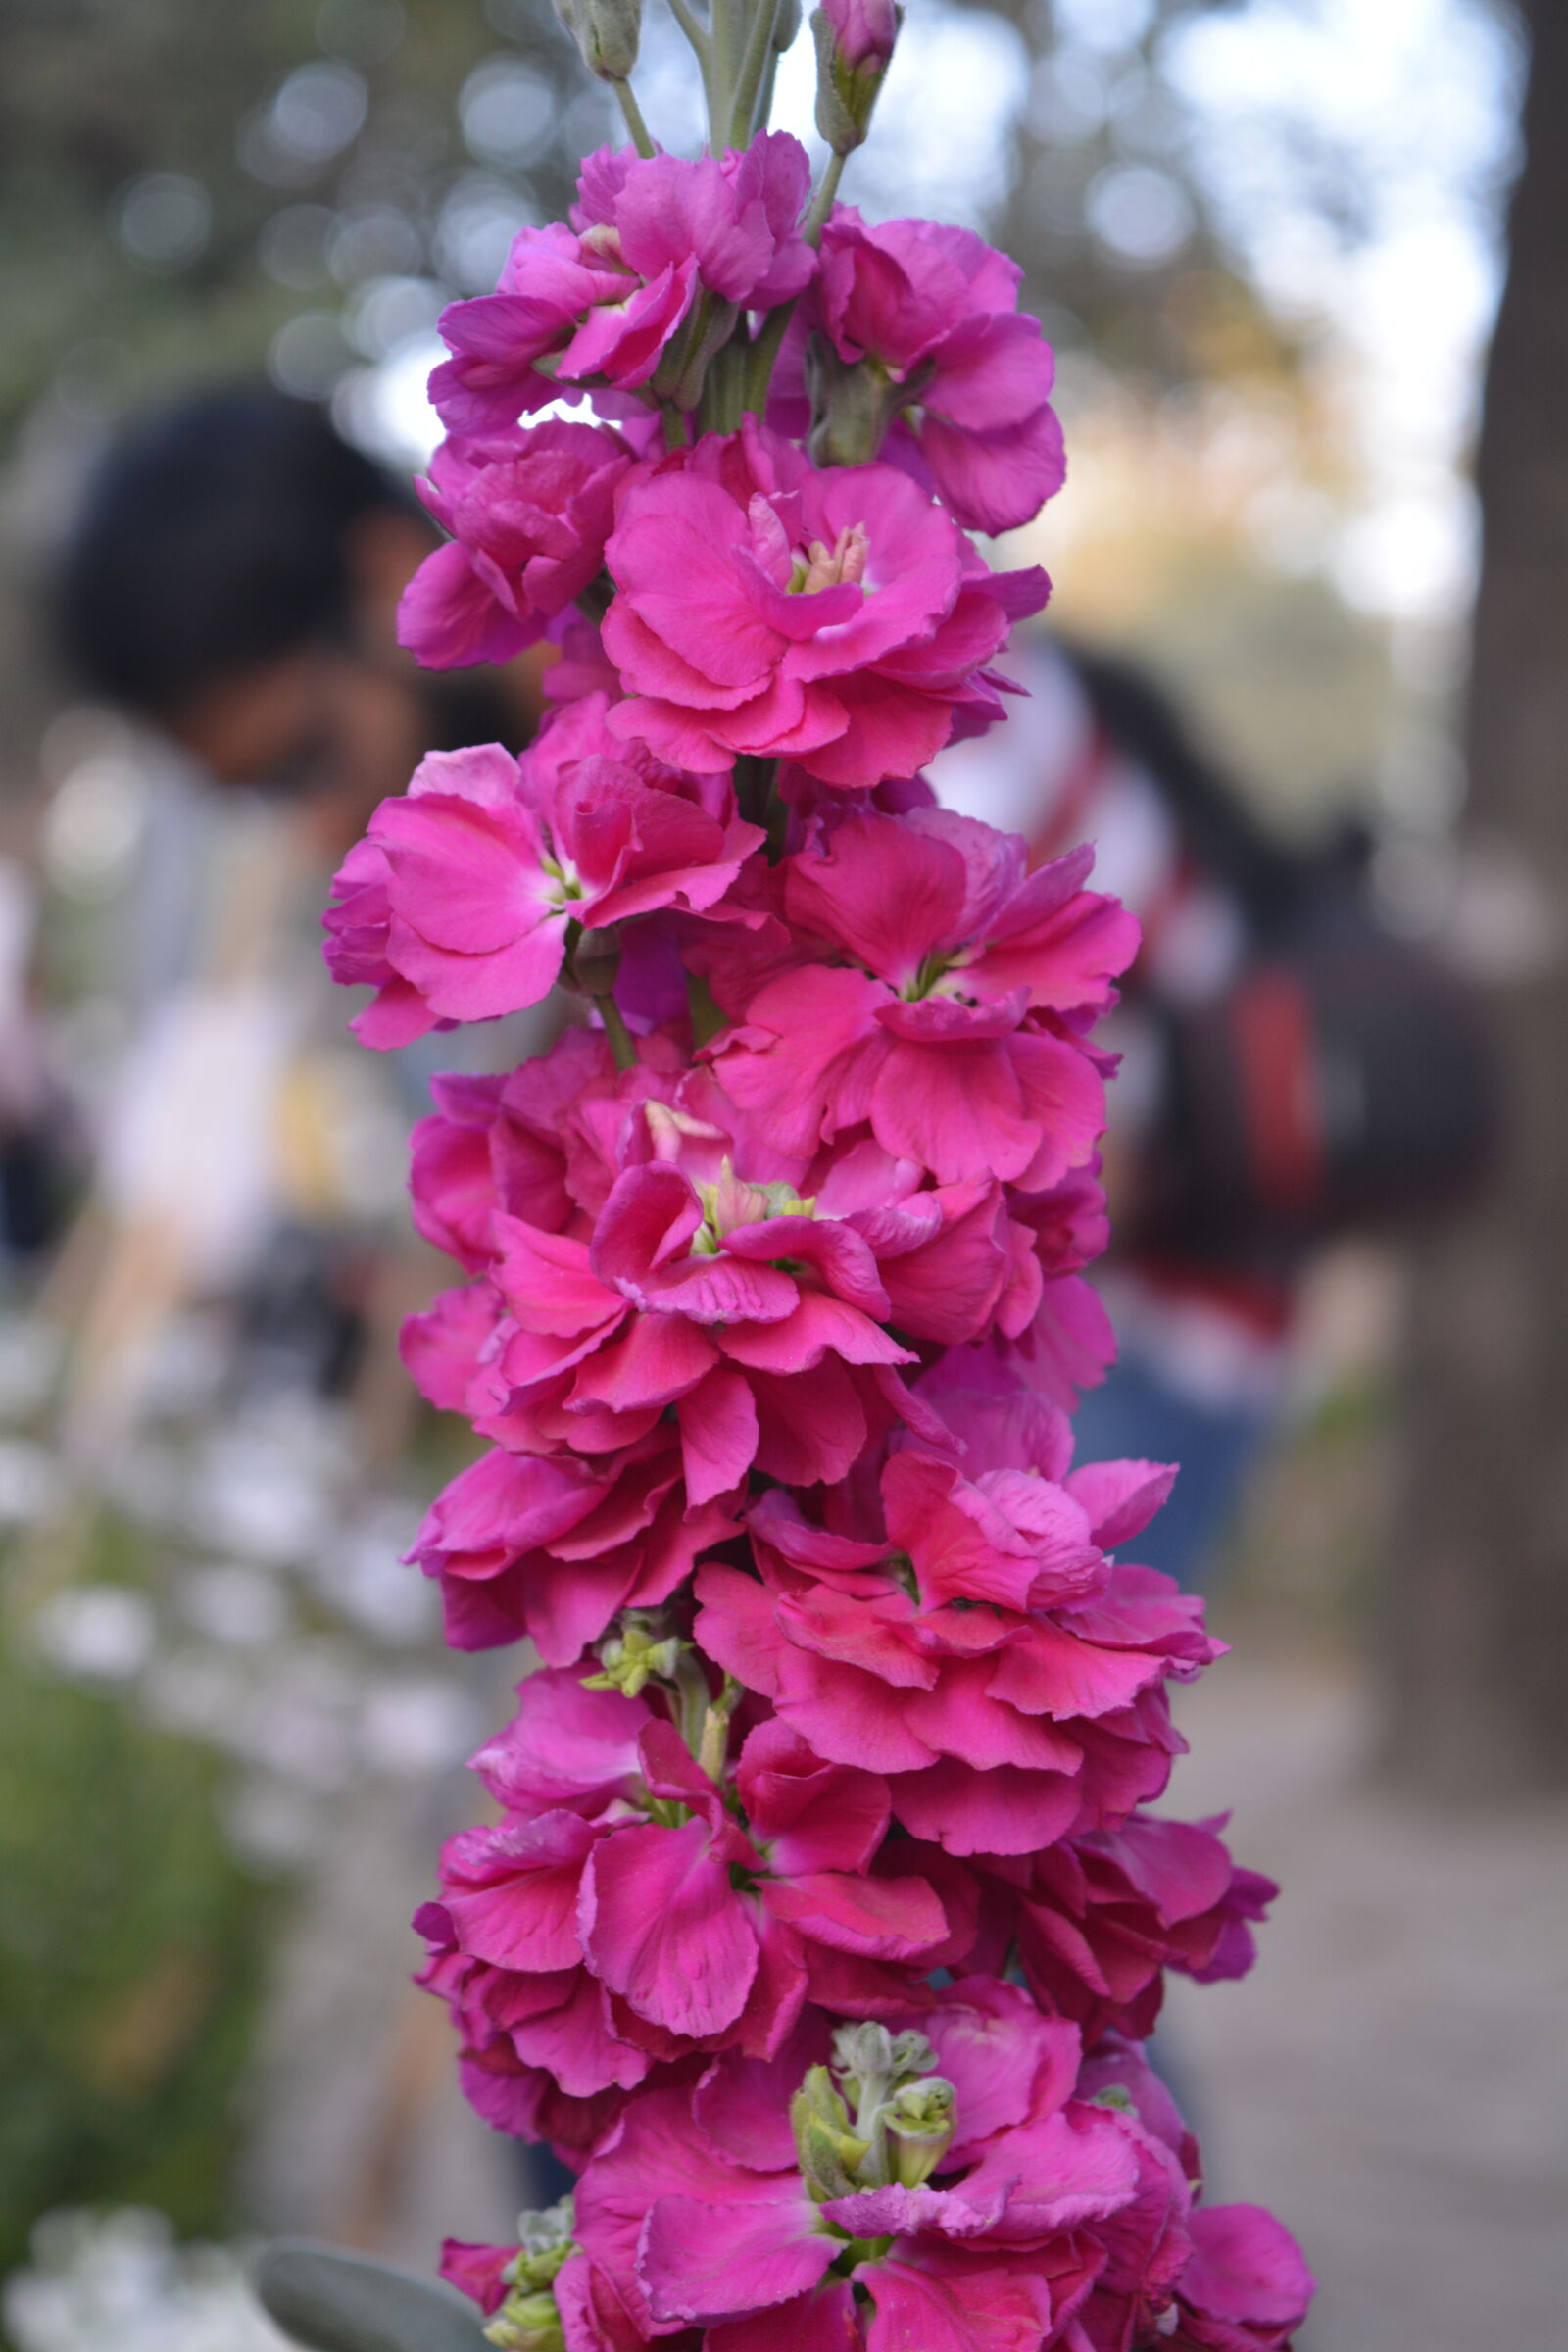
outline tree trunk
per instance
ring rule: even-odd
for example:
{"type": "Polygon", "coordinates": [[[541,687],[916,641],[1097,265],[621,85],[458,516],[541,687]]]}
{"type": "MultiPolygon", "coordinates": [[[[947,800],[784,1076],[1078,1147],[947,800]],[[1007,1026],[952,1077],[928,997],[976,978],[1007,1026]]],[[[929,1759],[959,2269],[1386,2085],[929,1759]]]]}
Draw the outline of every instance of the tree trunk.
{"type": "MultiPolygon", "coordinates": [[[[1383,1630],[1392,1725],[1389,1760],[1401,1780],[1435,1793],[1492,1795],[1568,1786],[1568,961],[1561,956],[1496,997],[1507,1129],[1497,1179],[1476,1211],[1418,1246],[1401,1386],[1403,1493],[1395,1529],[1383,1630]]],[[[1568,907],[1568,11],[1559,0],[1536,0],[1526,11],[1534,47],[1525,111],[1526,159],[1512,205],[1506,283],[1489,366],[1478,468],[1484,531],[1468,718],[1469,825],[1512,839],[1556,910],[1568,907]]]]}

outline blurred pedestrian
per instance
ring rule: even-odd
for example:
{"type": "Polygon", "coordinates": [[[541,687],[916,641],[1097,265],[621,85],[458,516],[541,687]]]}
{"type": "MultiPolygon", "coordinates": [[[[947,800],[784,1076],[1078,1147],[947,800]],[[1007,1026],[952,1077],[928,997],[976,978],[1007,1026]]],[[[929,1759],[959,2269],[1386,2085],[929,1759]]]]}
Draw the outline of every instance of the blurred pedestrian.
{"type": "Polygon", "coordinates": [[[1102,1034],[1122,1053],[1103,1155],[1115,1239],[1097,1279],[1118,1331],[1119,1359],[1103,1384],[1085,1391],[1075,1420],[1080,1457],[1138,1456],[1182,1464],[1172,1497],[1140,1543],[1142,1555],[1193,1590],[1210,1580],[1253,1467],[1288,1409],[1304,1280],[1326,1243],[1348,1232],[1411,1217],[1459,1198],[1485,1166],[1495,1122],[1487,1054],[1470,1003],[1453,978],[1376,924],[1364,883],[1369,840],[1353,830],[1309,853],[1276,840],[1191,735],[1173,700],[1138,665],[1035,634],[1014,646],[1007,666],[1029,689],[1005,727],[942,755],[932,776],[944,804],[1024,834],[1036,862],[1087,839],[1096,846],[1095,885],[1117,894],[1140,917],[1144,938],[1117,1014],[1102,1034]]]}

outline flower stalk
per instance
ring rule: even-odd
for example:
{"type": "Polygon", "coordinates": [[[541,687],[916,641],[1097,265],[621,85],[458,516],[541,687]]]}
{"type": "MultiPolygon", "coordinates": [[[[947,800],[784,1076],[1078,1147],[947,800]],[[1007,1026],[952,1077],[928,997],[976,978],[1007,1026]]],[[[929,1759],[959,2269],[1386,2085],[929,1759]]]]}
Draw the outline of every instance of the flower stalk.
{"type": "Polygon", "coordinates": [[[564,982],[599,1013],[505,1075],[443,1077],[412,1145],[415,1221],[458,1273],[404,1338],[422,1394],[470,1422],[479,1450],[431,1505],[409,1556],[438,1588],[455,1646],[533,1645],[512,1717],[472,1758],[492,1809],[442,1849],[422,1982],[450,2007],[468,2093],[492,2127],[559,2149],[580,2177],[575,2203],[522,2223],[514,2246],[448,2245],[444,2268],[480,2302],[497,2352],[634,2352],[669,2341],[1043,2352],[1064,2341],[1283,2352],[1311,2296],[1299,2251],[1260,2208],[1199,2202],[1192,2141],[1142,2054],[1172,1968],[1205,1980],[1242,1973],[1272,1890],[1204,1824],[1153,1811],[1177,1748],[1168,1692],[1217,1656],[1199,1603],[1125,1558],[1169,1493],[1173,1464],[1075,1461],[1066,1405],[1107,1367],[1112,1343],[1084,1273],[1106,1240],[1099,1156],[1107,1061],[1092,1038],[1138,948],[1137,923],[1093,882],[1087,848],[1033,866],[1025,841],[940,806],[943,752],[1001,720],[1009,636],[1046,603],[1042,570],[994,571],[971,537],[1031,523],[1063,477],[1049,350],[1005,258],[937,221],[866,222],[836,200],[895,55],[894,0],[825,0],[812,19],[827,164],[816,189],[800,141],[764,129],[794,0],[671,0],[705,79],[710,152],[659,153],[633,94],[639,0],[560,0],[588,67],[617,90],[633,143],[585,161],[571,221],[518,232],[495,294],[450,308],[433,394],[447,431],[421,492],[446,534],[404,596],[403,639],[432,668],[510,660],[549,639],[551,709],[532,744],[432,754],[344,861],[327,918],[333,975],[370,991],[355,1027],[376,1049],[537,1007],[564,982]]]}

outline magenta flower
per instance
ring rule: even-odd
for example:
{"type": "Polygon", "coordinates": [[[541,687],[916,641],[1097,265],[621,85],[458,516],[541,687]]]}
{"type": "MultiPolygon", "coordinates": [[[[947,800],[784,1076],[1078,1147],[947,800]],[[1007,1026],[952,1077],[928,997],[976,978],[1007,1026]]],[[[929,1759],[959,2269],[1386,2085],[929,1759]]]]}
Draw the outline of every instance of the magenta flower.
{"type": "Polygon", "coordinates": [[[911,219],[868,226],[853,207],[838,207],[823,231],[820,271],[812,297],[815,321],[844,363],[873,362],[890,383],[889,402],[912,429],[920,461],[941,498],[964,526],[992,533],[1023,525],[1060,487],[1065,474],[1061,429],[1050,401],[1054,360],[1037,319],[1016,310],[1022,270],[968,230],[911,219]]]}
{"type": "Polygon", "coordinates": [[[496,1219],[503,1247],[492,1276],[509,1317],[492,1375],[496,1411],[488,1425],[502,1443],[539,1452],[564,1443],[592,1452],[638,1438],[670,1406],[680,1429],[687,1495],[697,1505],[729,1491],[754,1462],[771,1476],[802,1486],[842,1477],[866,1442],[869,1412],[882,1425],[912,1406],[894,1369],[917,1359],[883,1328],[891,1307],[870,1246],[845,1221],[818,1217],[786,1187],[757,1188],[724,1176],[702,1195],[675,1164],[657,1162],[628,1168],[614,1183],[590,1239],[546,1233],[515,1218],[496,1219]]]}
{"type": "Polygon", "coordinates": [[[378,997],[353,1024],[364,1043],[384,1048],[405,1044],[443,1023],[492,1018],[538,1003],[558,980],[565,954],[568,924],[600,928],[665,906],[708,907],[720,899],[762,835],[736,817],[726,793],[697,786],[607,733],[605,700],[596,696],[558,711],[519,761],[497,745],[426,757],[405,796],[383,801],[336,878],[326,922],[328,966],[341,984],[374,984],[378,997]]]}
{"type": "Polygon", "coordinates": [[[816,262],[799,227],[810,181],[807,153],[788,133],[761,134],[744,151],[690,162],[664,155],[641,161],[631,149],[598,151],[583,166],[571,225],[522,229],[514,239],[496,294],[449,306],[439,324],[452,357],[432,373],[430,397],[450,433],[491,435],[558,397],[562,384],[607,385],[624,393],[646,384],[701,294],[753,310],[791,300],[807,284],[816,262]]]}
{"type": "Polygon", "coordinates": [[[448,440],[434,453],[428,479],[417,484],[422,501],[449,535],[449,543],[425,558],[405,592],[399,610],[399,640],[428,668],[505,662],[541,637],[548,622],[573,603],[601,568],[617,484],[633,463],[633,451],[619,434],[606,427],[551,419],[526,431],[514,427],[482,440],[448,440]]]}
{"type": "Polygon", "coordinates": [[[944,1881],[951,1903],[920,1867],[869,1873],[889,1827],[888,1788],[873,1773],[823,1763],[783,1724],[762,1724],[744,1741],[727,1800],[648,1699],[588,1688],[574,1675],[544,1672],[521,1685],[515,1723],[472,1760],[506,1816],[498,1825],[459,1833],[443,1849],[441,1897],[416,1922],[435,1946],[425,1980],[448,1999],[463,2033],[483,2112],[532,2107],[540,2069],[570,2101],[593,2101],[642,2082],[654,2061],[728,2044],[770,2056],[825,1988],[840,2006],[910,2008],[922,1976],[968,1953],[978,1911],[964,1874],[944,1881]]]}
{"type": "Polygon", "coordinates": [[[678,1588],[700,1556],[735,1531],[737,1524],[715,1500],[689,1506],[681,1483],[682,1456],[677,1432],[658,1425],[621,1452],[586,1460],[577,1455],[524,1456],[495,1448],[457,1476],[431,1505],[408,1556],[441,1584],[447,1642],[467,1651],[531,1638],[551,1665],[571,1665],[623,1609],[658,1605],[678,1588]]]}
{"type": "Polygon", "coordinates": [[[917,1876],[874,1878],[865,1873],[890,1819],[886,1785],[871,1773],[823,1763],[784,1725],[767,1723],[750,1735],[734,1782],[746,1828],[727,1810],[722,1793],[693,1760],[670,1725],[653,1725],[641,1738],[643,1777],[651,1796],[689,1814],[674,1827],[659,1821],[613,1830],[590,1855],[577,1915],[586,1964],[638,2020],[689,2040],[735,2034],[754,2055],[771,2054],[799,2017],[808,1984],[808,1947],[816,1944],[859,1958],[933,1966],[949,1936],[948,1918],[936,1891],[917,1876]]]}
{"type": "MultiPolygon", "coordinates": [[[[842,960],[798,963],[749,997],[740,1025],[715,1049],[717,1075],[732,1098],[802,1155],[863,1119],[887,1152],[930,1169],[940,1182],[990,1174],[1041,1193],[1089,1160],[1103,1123],[1102,1078],[1077,1031],[1112,999],[1112,981],[1136,953],[1137,925],[1114,901],[1081,890],[1090,855],[1082,851],[1026,875],[1022,841],[943,811],[914,810],[900,819],[870,813],[845,818],[825,843],[785,861],[784,906],[792,927],[842,960]]],[[[718,964],[714,984],[727,1007],[735,1002],[718,964]]]]}
{"type": "Polygon", "coordinates": [[[769,1493],[749,1514],[758,1577],[716,1562],[699,1569],[696,1638],[709,1657],[760,1695],[824,1757],[859,1760],[890,1778],[895,1815],[913,1833],[958,1854],[1026,1854],[1069,1833],[1115,1823],[1163,1788],[1176,1740],[1161,1686],[1171,1675],[1187,1680],[1219,1652],[1201,1630],[1201,1607],[1155,1571],[1106,1561],[1102,1543],[1137,1531],[1169,1484],[1141,1463],[1098,1464],[1061,1484],[976,1462],[974,1478],[914,1452],[896,1453],[882,1477],[886,1536],[830,1532],[806,1520],[788,1495],[769,1493]]]}
{"type": "Polygon", "coordinates": [[[1268,1880],[1235,1865],[1213,1823],[1192,1824],[1136,1813],[1119,1828],[1062,1841],[1034,1855],[1018,1887],[1014,1933],[1026,1983],[1045,2011],[1076,2020],[1090,2047],[1112,2029],[1139,2039],[1152,2032],[1160,2010],[1166,1968],[1208,1982],[1246,1974],[1255,1954],[1248,1922],[1261,1919],[1277,1890],[1268,1880]]]}
{"type": "Polygon", "coordinates": [[[1297,2243],[1272,2215],[1253,2205],[1194,2206],[1184,2184],[1201,2180],[1202,2157],[1162,2082],[1152,2072],[1141,2047],[1111,2034],[1080,2071],[1079,2095],[1114,2101],[1137,2118],[1141,2169],[1140,2195],[1118,2215],[1106,2247],[1108,2257],[1077,2321],[1088,2352],[1125,2352],[1130,2343],[1173,2344],[1181,2352],[1286,2352],[1310,2304],[1316,2284],[1297,2243]]]}
{"type": "Polygon", "coordinates": [[[824,2066],[811,2068],[795,2111],[803,2158],[789,2143],[774,2066],[742,2087],[723,2061],[697,2092],[651,2089],[633,2100],[577,2185],[574,2231],[582,2262],[598,2276],[597,2308],[625,2326],[598,2342],[645,2343],[687,2324],[703,2328],[707,2352],[869,2351],[1029,2352],[1057,2341],[1096,2277],[1095,2225],[1117,2215],[1137,2194],[1139,2128],[1122,2116],[1073,2099],[1077,2037],[1034,2014],[1013,1987],[971,1978],[950,1987],[899,2041],[879,2034],[886,2071],[873,2072],[879,2030],[838,2041],[835,2075],[853,2104],[845,2108],[824,2066]],[[911,2116],[940,2113],[944,2122],[910,2142],[911,2116]],[[859,2135],[833,2120],[859,2112],[859,2135]]]}
{"type": "Polygon", "coordinates": [[[1265,2209],[1249,2203],[1199,2209],[1190,2218],[1193,2253],[1175,2287],[1178,2325],[1167,2340],[1173,2352],[1281,2352],[1304,2320],[1316,2286],[1313,2278],[1292,2234],[1265,2209]]]}
{"type": "Polygon", "coordinates": [[[603,625],[604,643],[633,699],[617,707],[612,726],[697,772],[729,770],[738,756],[789,759],[824,782],[860,788],[911,774],[949,740],[960,712],[987,723],[995,702],[983,674],[1018,615],[1039,609],[1048,591],[1043,573],[992,574],[943,513],[896,467],[874,466],[818,472],[786,444],[749,420],[738,437],[709,436],[625,489],[606,557],[617,592],[603,625]]]}

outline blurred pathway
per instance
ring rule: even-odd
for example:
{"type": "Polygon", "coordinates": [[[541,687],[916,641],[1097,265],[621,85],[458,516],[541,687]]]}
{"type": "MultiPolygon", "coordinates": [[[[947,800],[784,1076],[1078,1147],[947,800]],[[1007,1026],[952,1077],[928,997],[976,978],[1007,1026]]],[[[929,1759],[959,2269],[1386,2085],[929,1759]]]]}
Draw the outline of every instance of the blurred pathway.
{"type": "Polygon", "coordinates": [[[1286,1890],[1262,1937],[1259,1969],[1241,1984],[1199,1987],[1175,1979],[1166,2013],[1175,2059],[1204,2136],[1211,2196],[1270,2203],[1302,2238],[1322,2290],[1299,2352],[1542,2352],[1568,2343],[1568,1808],[1471,1814],[1430,1812],[1378,1788],[1367,1776],[1371,1719],[1366,1689],[1345,1666],[1249,1663],[1256,1647],[1244,1633],[1240,1650],[1180,1700],[1193,1754],[1179,1765],[1169,1808],[1192,1817],[1232,1805],[1238,1856],[1281,1880],[1286,1890]]]}

